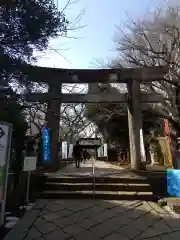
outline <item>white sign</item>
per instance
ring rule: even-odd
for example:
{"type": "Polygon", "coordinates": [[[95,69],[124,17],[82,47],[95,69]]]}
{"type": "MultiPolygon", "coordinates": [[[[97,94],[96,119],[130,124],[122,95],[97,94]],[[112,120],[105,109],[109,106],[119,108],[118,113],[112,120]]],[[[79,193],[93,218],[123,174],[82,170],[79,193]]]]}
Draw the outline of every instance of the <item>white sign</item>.
{"type": "Polygon", "coordinates": [[[1,167],[5,166],[7,157],[7,152],[9,137],[9,127],[11,126],[1,123],[0,124],[0,167],[1,167]]]}
{"type": "Polygon", "coordinates": [[[104,157],[108,157],[108,145],[106,144],[103,145],[104,149],[104,157]]]}
{"type": "Polygon", "coordinates": [[[24,160],[24,164],[23,171],[32,171],[36,170],[37,157],[25,157],[24,160]]]}
{"type": "Polygon", "coordinates": [[[73,144],[70,144],[69,147],[68,158],[72,158],[73,156],[73,144]]]}
{"type": "Polygon", "coordinates": [[[67,153],[68,149],[67,142],[62,142],[62,159],[67,159],[67,153]]]}
{"type": "Polygon", "coordinates": [[[104,153],[104,149],[103,145],[101,146],[97,149],[98,153],[98,157],[103,157],[104,153]]]}
{"type": "Polygon", "coordinates": [[[101,145],[101,139],[83,139],[79,141],[79,144],[82,145],[88,145],[92,146],[97,145],[101,145]]]}
{"type": "Polygon", "coordinates": [[[141,127],[140,132],[140,143],[141,157],[141,162],[146,162],[146,157],[144,144],[143,131],[141,127]]]}

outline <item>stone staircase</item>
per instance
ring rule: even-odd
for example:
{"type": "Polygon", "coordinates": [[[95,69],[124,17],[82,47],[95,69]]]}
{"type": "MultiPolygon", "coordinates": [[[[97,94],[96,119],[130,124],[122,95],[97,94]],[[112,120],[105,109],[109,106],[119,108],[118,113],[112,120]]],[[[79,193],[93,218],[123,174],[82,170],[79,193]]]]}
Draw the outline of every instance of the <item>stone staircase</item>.
{"type": "Polygon", "coordinates": [[[123,177],[98,177],[94,178],[90,176],[83,177],[77,176],[59,176],[53,175],[51,176],[47,176],[45,182],[43,191],[40,195],[40,198],[53,199],[80,199],[84,198],[89,199],[93,199],[125,200],[136,200],[157,201],[159,197],[153,190],[152,185],[158,183],[156,178],[150,180],[146,178],[140,177],[131,178],[123,177]]]}

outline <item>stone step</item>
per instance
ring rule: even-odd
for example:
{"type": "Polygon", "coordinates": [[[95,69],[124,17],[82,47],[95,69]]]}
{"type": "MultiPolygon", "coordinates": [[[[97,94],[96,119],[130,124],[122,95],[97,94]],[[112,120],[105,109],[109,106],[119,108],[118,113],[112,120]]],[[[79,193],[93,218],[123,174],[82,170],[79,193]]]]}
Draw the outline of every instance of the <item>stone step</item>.
{"type": "Polygon", "coordinates": [[[159,199],[151,192],[134,192],[122,191],[118,192],[110,191],[103,191],[105,192],[99,191],[94,191],[96,192],[90,191],[45,191],[39,196],[39,198],[50,199],[90,199],[94,198],[97,199],[122,200],[137,200],[152,201],[156,201],[159,199]]]}
{"type": "MultiPolygon", "coordinates": [[[[132,183],[128,184],[120,183],[95,183],[95,189],[98,191],[126,191],[145,192],[152,191],[152,189],[150,185],[146,183],[132,183]]],[[[89,191],[93,190],[93,183],[68,183],[50,182],[46,182],[45,185],[45,190],[53,190],[77,191],[89,191]]]]}
{"type": "MultiPolygon", "coordinates": [[[[96,177],[95,180],[96,183],[146,183],[149,181],[145,178],[140,178],[142,177],[137,178],[133,178],[113,177],[96,177]]],[[[93,177],[54,177],[49,176],[46,180],[48,182],[68,183],[92,183],[93,181],[93,177]]],[[[152,181],[157,181],[157,179],[152,179],[152,181]]]]}

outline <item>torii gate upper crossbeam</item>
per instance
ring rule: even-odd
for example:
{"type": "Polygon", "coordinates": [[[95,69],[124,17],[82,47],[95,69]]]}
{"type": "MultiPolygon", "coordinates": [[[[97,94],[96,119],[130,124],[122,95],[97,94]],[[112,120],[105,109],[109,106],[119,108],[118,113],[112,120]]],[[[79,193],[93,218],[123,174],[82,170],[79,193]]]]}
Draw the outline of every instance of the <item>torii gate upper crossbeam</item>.
{"type": "MultiPolygon", "coordinates": [[[[158,81],[163,80],[165,75],[168,71],[168,68],[165,66],[158,67],[158,66],[143,68],[133,68],[111,69],[66,69],[52,68],[36,66],[28,65],[29,64],[20,66],[20,71],[26,76],[29,81],[36,82],[52,83],[55,82],[60,84],[65,83],[95,83],[102,82],[122,83],[126,83],[132,79],[141,81],[142,82],[147,82],[158,81]]],[[[18,72],[17,75],[18,78],[18,72]]]]}
{"type": "MultiPolygon", "coordinates": [[[[24,96],[25,100],[31,102],[36,102],[45,103],[52,99],[53,100],[58,100],[62,103],[125,103],[129,101],[129,99],[128,94],[119,94],[121,93],[115,94],[110,93],[90,94],[59,94],[51,96],[46,93],[32,93],[25,95],[24,96]]],[[[164,102],[164,100],[169,100],[164,98],[161,94],[141,94],[141,100],[140,98],[141,103],[151,103],[164,102]]]]}

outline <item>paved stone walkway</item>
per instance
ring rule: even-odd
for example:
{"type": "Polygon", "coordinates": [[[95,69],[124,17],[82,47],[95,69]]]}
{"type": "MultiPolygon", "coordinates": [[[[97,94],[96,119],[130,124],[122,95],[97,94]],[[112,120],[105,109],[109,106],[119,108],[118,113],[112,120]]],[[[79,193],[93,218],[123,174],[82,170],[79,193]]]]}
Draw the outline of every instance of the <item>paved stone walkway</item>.
{"type": "Polygon", "coordinates": [[[180,219],[178,219],[173,215],[162,209],[152,202],[132,201],[124,201],[84,200],[38,200],[34,208],[23,217],[16,225],[6,237],[4,240],[85,240],[131,240],[129,239],[142,240],[146,239],[153,240],[180,240],[180,219]]]}
{"type": "MultiPolygon", "coordinates": [[[[136,174],[135,173],[131,173],[126,169],[122,168],[124,167],[114,165],[108,162],[96,160],[94,161],[95,173],[96,177],[103,176],[115,176],[117,175],[119,177],[123,176],[124,177],[135,177],[136,174]]],[[[79,176],[84,177],[93,175],[92,174],[92,161],[93,160],[92,158],[85,163],[81,163],[81,167],[76,169],[75,164],[69,164],[62,169],[55,173],[56,176],[79,176]]],[[[47,175],[54,175],[54,173],[50,173],[47,175]]]]}

